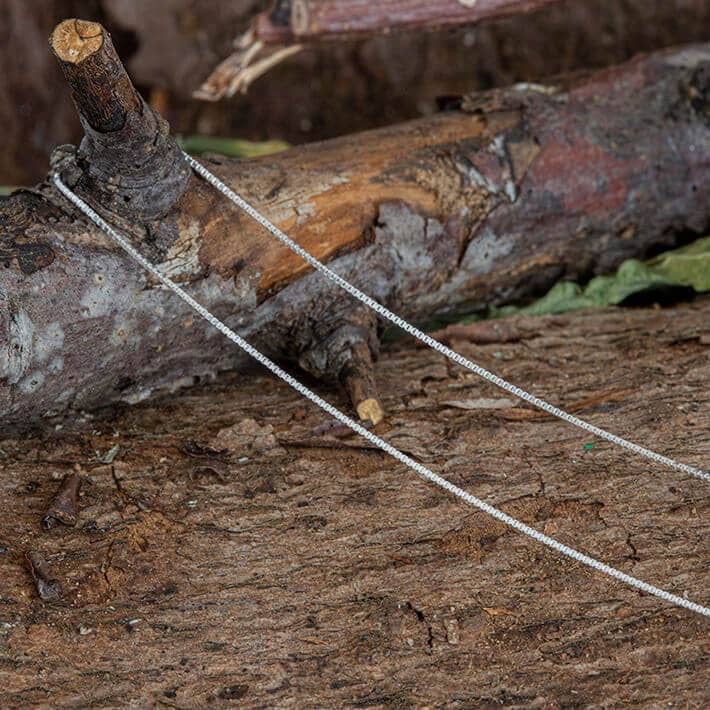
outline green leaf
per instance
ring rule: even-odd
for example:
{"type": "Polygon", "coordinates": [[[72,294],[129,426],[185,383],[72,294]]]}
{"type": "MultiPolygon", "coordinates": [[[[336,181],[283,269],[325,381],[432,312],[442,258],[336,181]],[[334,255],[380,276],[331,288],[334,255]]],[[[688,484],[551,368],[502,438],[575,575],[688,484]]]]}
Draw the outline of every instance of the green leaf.
{"type": "Polygon", "coordinates": [[[710,291],[710,237],[697,240],[688,246],[663,254],[648,262],[651,269],[655,272],[676,283],[691,287],[700,292],[710,291]]]}
{"type": "Polygon", "coordinates": [[[584,287],[572,282],[565,281],[557,283],[546,295],[529,305],[523,307],[511,306],[490,309],[488,317],[502,317],[515,314],[544,315],[560,314],[580,309],[622,304],[632,296],[640,294],[658,295],[681,288],[691,288],[700,293],[710,291],[710,237],[704,237],[687,246],[664,253],[646,262],[633,259],[625,261],[614,274],[595,277],[584,287]]]}
{"type": "Polygon", "coordinates": [[[230,157],[238,157],[247,158],[263,156],[283,151],[291,147],[288,143],[277,140],[262,142],[254,142],[240,139],[197,135],[178,138],[178,142],[185,151],[193,155],[198,155],[209,152],[216,153],[230,157]]]}

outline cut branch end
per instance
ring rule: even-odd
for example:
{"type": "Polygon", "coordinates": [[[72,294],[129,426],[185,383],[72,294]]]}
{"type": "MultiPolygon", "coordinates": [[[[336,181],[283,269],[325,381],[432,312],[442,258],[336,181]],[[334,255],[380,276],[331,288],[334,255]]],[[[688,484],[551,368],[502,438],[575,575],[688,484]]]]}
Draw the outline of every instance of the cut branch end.
{"type": "Polygon", "coordinates": [[[68,19],[58,24],[50,36],[49,42],[69,85],[85,134],[76,157],[78,178],[85,193],[93,193],[93,197],[111,211],[133,222],[151,220],[165,215],[182,195],[190,177],[190,172],[175,141],[170,137],[168,124],[147,106],[133,85],[114,47],[109,34],[99,23],[77,19],[68,19]]]}
{"type": "Polygon", "coordinates": [[[50,44],[56,56],[63,62],[78,64],[102,48],[104,40],[102,26],[97,23],[73,18],[63,21],[56,26],[50,37],[50,44]]]}
{"type": "Polygon", "coordinates": [[[363,421],[376,425],[384,419],[384,411],[379,399],[374,373],[374,366],[372,352],[370,346],[367,342],[363,341],[353,345],[350,352],[350,358],[342,373],[341,378],[359,418],[363,421]]]}
{"type": "Polygon", "coordinates": [[[356,405],[356,410],[359,417],[362,421],[370,421],[374,425],[380,424],[384,417],[384,411],[379,401],[375,398],[368,398],[356,405]]]}

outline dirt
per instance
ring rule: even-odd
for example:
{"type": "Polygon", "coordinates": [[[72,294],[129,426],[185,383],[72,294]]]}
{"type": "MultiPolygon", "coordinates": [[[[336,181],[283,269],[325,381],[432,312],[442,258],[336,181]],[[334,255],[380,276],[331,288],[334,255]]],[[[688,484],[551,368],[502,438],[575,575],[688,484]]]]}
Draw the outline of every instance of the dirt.
{"type": "MultiPolygon", "coordinates": [[[[0,524],[0,701],[1,707],[380,707],[706,707],[710,701],[707,620],[620,585],[545,550],[433,488],[358,438],[346,435],[289,389],[256,369],[163,401],[81,417],[53,430],[0,442],[0,480],[5,502],[0,524]],[[78,526],[42,532],[40,521],[63,476],[77,468],[84,473],[78,526]],[[29,550],[41,553],[65,589],[61,601],[41,602],[22,557],[29,550]]],[[[473,493],[560,539],[642,579],[708,604],[708,506],[705,483],[642,461],[513,401],[428,351],[401,340],[386,347],[376,372],[388,417],[376,430],[385,438],[473,493]]],[[[476,345],[476,329],[453,328],[446,337],[465,355],[591,421],[688,463],[707,466],[710,459],[710,349],[710,299],[669,309],[619,310],[509,321],[500,343],[484,325],[486,345],[476,345]]],[[[344,394],[314,385],[344,408],[344,394]]]]}

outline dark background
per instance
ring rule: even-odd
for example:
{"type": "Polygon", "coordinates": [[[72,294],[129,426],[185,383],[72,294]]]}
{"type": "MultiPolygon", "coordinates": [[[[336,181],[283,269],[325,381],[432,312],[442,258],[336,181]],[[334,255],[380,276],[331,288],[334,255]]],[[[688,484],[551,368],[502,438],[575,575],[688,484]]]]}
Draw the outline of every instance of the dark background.
{"type": "Polygon", "coordinates": [[[213,104],[191,99],[191,95],[219,61],[230,53],[232,40],[247,27],[252,15],[270,6],[268,2],[251,0],[91,0],[0,0],[0,185],[28,184],[43,178],[51,149],[57,144],[79,141],[80,129],[62,77],[46,42],[56,22],[71,17],[97,20],[106,25],[137,86],[148,100],[161,107],[176,133],[219,135],[261,140],[279,138],[294,143],[307,142],[413,118],[436,110],[436,97],[522,81],[534,81],[556,74],[618,63],[641,51],[710,38],[710,2],[706,0],[572,0],[534,14],[472,29],[424,34],[402,34],[356,42],[324,45],[288,60],[252,85],[249,94],[213,104]]]}

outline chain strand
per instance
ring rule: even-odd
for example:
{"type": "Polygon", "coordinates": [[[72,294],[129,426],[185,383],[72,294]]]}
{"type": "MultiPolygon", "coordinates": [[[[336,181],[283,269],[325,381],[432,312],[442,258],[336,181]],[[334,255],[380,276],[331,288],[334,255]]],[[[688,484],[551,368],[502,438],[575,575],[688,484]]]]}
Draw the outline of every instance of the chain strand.
{"type": "Polygon", "coordinates": [[[408,456],[352,419],[291,376],[226,325],[169,278],[165,276],[95,211],[64,184],[58,175],[54,174],[52,179],[58,190],[148,272],[179,297],[199,315],[249,355],[307,399],[358,434],[415,472],[424,479],[447,491],[464,502],[484,512],[533,540],[569,558],[641,591],[657,597],[671,604],[710,618],[710,608],[669,592],[623,572],[552,538],[460,488],[408,456]]]}
{"type": "Polygon", "coordinates": [[[660,454],[606,431],[559,408],[507,381],[457,353],[395,314],[327,267],[283,232],[194,158],[184,153],[185,159],[197,173],[273,235],[282,243],[331,281],[384,318],[439,353],[498,387],[544,411],[581,429],[655,462],[704,480],[710,481],[710,473],[660,454]]]}

